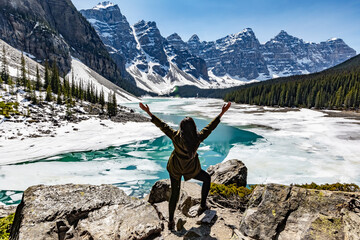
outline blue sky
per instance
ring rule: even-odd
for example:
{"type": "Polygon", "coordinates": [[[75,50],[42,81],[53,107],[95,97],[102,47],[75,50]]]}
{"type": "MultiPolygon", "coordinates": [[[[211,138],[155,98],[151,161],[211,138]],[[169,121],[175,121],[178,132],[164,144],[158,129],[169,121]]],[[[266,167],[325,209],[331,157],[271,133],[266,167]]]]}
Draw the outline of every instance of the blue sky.
{"type": "MultiPolygon", "coordinates": [[[[112,2],[119,5],[121,11],[132,25],[140,20],[155,21],[162,35],[166,37],[176,31],[186,42],[195,32],[201,40],[212,41],[233,33],[237,33],[248,27],[252,28],[261,43],[268,41],[283,30],[294,36],[313,42],[319,42],[335,37],[341,38],[351,47],[360,53],[360,0],[304,0],[300,1],[288,0],[191,0],[113,0],[112,2]]],[[[72,0],[74,5],[79,9],[93,8],[100,0],[72,0]]]]}

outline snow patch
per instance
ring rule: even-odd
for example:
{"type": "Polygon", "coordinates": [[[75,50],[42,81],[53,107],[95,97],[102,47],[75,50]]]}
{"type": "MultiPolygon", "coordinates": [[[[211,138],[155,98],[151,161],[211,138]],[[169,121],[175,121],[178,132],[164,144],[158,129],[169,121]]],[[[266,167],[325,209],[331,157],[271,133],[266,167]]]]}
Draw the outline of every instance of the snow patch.
{"type": "Polygon", "coordinates": [[[121,102],[138,101],[136,97],[122,89],[103,77],[85,65],[78,59],[72,57],[72,70],[68,73],[66,77],[72,82],[72,78],[74,77],[74,81],[77,85],[80,81],[86,86],[91,83],[97,90],[99,94],[103,89],[106,101],[110,92],[115,92],[116,94],[117,102],[121,102]]]}
{"type": "Polygon", "coordinates": [[[104,2],[97,4],[94,8],[93,6],[93,10],[97,10],[104,9],[115,6],[116,5],[109,1],[104,1],[104,2]]]}

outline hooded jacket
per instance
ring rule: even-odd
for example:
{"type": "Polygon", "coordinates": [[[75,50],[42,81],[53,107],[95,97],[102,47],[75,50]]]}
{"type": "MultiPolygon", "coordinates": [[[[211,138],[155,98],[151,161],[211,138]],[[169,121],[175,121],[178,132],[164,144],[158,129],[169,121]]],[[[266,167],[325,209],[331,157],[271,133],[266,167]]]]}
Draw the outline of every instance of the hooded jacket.
{"type": "MultiPolygon", "coordinates": [[[[169,172],[170,176],[178,180],[181,180],[181,176],[184,176],[185,181],[195,177],[201,170],[200,161],[196,152],[195,157],[190,159],[188,156],[188,152],[183,139],[180,136],[180,130],[177,131],[173,129],[164,122],[154,115],[152,115],[151,123],[153,123],[172,140],[173,146],[174,144],[174,149],[169,158],[167,165],[167,171],[169,172]]],[[[218,116],[214,119],[205,127],[198,133],[199,144],[204,141],[217,126],[220,122],[220,117],[218,116]]]]}

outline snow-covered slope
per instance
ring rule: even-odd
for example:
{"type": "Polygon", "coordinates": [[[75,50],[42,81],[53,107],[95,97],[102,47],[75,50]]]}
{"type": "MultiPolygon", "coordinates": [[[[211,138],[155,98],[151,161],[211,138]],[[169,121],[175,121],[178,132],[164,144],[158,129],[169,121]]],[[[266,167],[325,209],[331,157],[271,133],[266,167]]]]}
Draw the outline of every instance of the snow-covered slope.
{"type": "MultiPolygon", "coordinates": [[[[118,102],[123,102],[136,101],[139,99],[134,96],[111,82],[100,75],[82,63],[77,59],[72,58],[72,68],[71,72],[67,76],[70,80],[74,71],[74,76],[75,82],[82,81],[85,87],[90,83],[100,91],[103,89],[105,94],[105,99],[107,100],[108,93],[112,91],[116,93],[118,102]]],[[[3,56],[3,46],[5,49],[7,62],[8,64],[8,69],[10,76],[17,78],[21,73],[21,58],[22,52],[12,47],[0,39],[0,60],[3,56]]],[[[36,67],[38,66],[40,75],[43,80],[44,78],[45,67],[33,60],[34,57],[30,54],[24,53],[25,62],[28,73],[28,77],[34,81],[36,77],[36,67]]],[[[0,69],[2,69],[2,61],[0,61],[0,69]]]]}
{"type": "MultiPolygon", "coordinates": [[[[5,49],[7,64],[8,71],[11,77],[16,77],[14,78],[20,77],[21,71],[21,58],[22,52],[12,47],[8,44],[2,40],[0,38],[0,70],[2,70],[3,49],[5,49]]],[[[26,53],[22,53],[24,54],[25,63],[28,70],[28,77],[33,80],[36,78],[36,66],[38,66],[40,75],[41,75],[42,79],[44,75],[44,67],[40,64],[33,60],[34,58],[35,57],[30,54],[26,53]]]]}
{"type": "Polygon", "coordinates": [[[72,64],[72,69],[67,76],[70,80],[74,76],[75,83],[79,83],[80,81],[86,86],[91,83],[99,92],[103,89],[106,101],[110,92],[116,92],[117,102],[125,102],[138,101],[139,99],[111,82],[100,75],[85,65],[76,58],[72,58],[71,66],[72,64]]]}

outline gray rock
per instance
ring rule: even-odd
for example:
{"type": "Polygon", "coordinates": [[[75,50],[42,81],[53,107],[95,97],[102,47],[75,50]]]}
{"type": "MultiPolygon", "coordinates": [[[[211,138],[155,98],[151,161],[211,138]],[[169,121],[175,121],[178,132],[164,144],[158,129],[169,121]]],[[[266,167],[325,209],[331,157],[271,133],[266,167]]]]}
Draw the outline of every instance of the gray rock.
{"type": "MultiPolygon", "coordinates": [[[[199,204],[201,199],[201,188],[198,184],[190,182],[181,182],[180,197],[179,196],[178,208],[185,216],[192,217],[196,217],[189,214],[191,208],[194,206],[199,204]]],[[[170,179],[163,180],[157,181],[154,185],[151,190],[148,198],[148,202],[153,204],[162,202],[169,201],[171,192],[170,179]]],[[[161,214],[164,215],[168,214],[161,214]]]]}
{"type": "Polygon", "coordinates": [[[250,200],[249,205],[240,223],[240,230],[244,235],[254,239],[330,239],[351,239],[352,236],[358,236],[352,239],[359,239],[360,215],[351,208],[351,202],[360,200],[360,193],[332,192],[328,191],[310,190],[303,188],[272,184],[262,186],[258,186],[254,191],[250,200]]]}
{"type": "Polygon", "coordinates": [[[186,222],[187,221],[181,218],[178,218],[176,222],[176,230],[178,231],[182,231],[180,230],[184,229],[184,226],[186,222]]]}
{"type": "Polygon", "coordinates": [[[234,159],[233,160],[229,160],[209,167],[207,170],[211,177],[211,182],[218,184],[226,184],[224,185],[234,184],[234,183],[238,186],[246,186],[247,182],[247,168],[242,161],[234,159]]]}
{"type": "Polygon", "coordinates": [[[216,215],[216,211],[212,210],[206,210],[204,213],[199,216],[198,220],[198,224],[204,223],[209,224],[212,222],[216,215]]]}
{"type": "Polygon", "coordinates": [[[41,185],[28,188],[24,193],[22,201],[17,209],[14,222],[11,231],[11,238],[16,239],[114,239],[145,239],[149,237],[160,233],[164,227],[154,208],[149,204],[142,200],[127,196],[122,190],[110,185],[92,186],[94,185],[77,185],[69,184],[67,185],[47,186],[41,185]]]}
{"type": "Polygon", "coordinates": [[[191,207],[190,208],[188,211],[186,211],[184,215],[188,216],[186,217],[196,218],[194,217],[198,216],[199,211],[200,207],[200,204],[197,204],[191,207]]]}
{"type": "Polygon", "coordinates": [[[186,232],[185,236],[184,234],[184,239],[197,239],[202,237],[203,235],[200,229],[194,227],[192,228],[186,232]]]}
{"type": "Polygon", "coordinates": [[[159,203],[165,201],[169,201],[171,193],[170,182],[169,178],[165,180],[162,180],[158,181],[153,185],[149,195],[148,196],[148,202],[152,204],[157,203],[159,203]]]}
{"type": "Polygon", "coordinates": [[[11,214],[15,213],[16,209],[17,206],[15,205],[5,206],[7,205],[0,205],[0,218],[2,218],[6,217],[11,214]]]}

